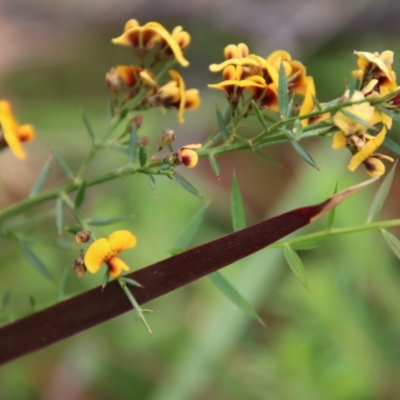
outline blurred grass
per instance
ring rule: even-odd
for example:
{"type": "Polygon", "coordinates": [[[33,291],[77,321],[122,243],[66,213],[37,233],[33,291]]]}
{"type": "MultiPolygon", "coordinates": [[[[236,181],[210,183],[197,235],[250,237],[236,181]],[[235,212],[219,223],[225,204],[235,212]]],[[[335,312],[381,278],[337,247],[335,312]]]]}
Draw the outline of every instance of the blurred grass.
{"type": "MultiPolygon", "coordinates": [[[[34,354],[15,361],[0,368],[0,398],[21,399],[48,398],[65,386],[78,398],[196,399],[356,399],[396,399],[400,397],[399,381],[400,316],[396,309],[400,299],[399,265],[379,234],[374,232],[329,239],[320,249],[299,253],[306,266],[311,292],[307,292],[290,272],[278,250],[263,251],[222,271],[257,309],[268,326],[264,328],[239,311],[222,296],[206,278],[149,304],[159,312],[147,317],[157,336],[152,340],[130,313],[34,354]]],[[[38,170],[46,158],[48,142],[55,146],[75,169],[91,143],[77,111],[82,106],[96,132],[104,132],[107,125],[107,96],[103,84],[104,71],[127,55],[120,49],[105,50],[100,41],[108,42],[112,34],[104,33],[85,40],[69,63],[24,69],[23,77],[17,69],[2,86],[2,90],[16,99],[19,121],[34,122],[39,138],[31,147],[34,161],[27,161],[30,168],[38,170]],[[89,56],[83,57],[87,48],[93,49],[89,56]]],[[[337,179],[341,189],[365,178],[363,170],[351,175],[346,170],[348,153],[331,151],[329,140],[305,144],[321,169],[320,173],[303,163],[289,146],[270,149],[285,165],[282,170],[246,154],[221,157],[222,179],[219,183],[209,170],[207,160],[201,161],[198,169],[184,174],[213,203],[205,222],[195,239],[196,244],[221,236],[231,229],[228,203],[232,169],[236,170],[251,221],[299,206],[320,201],[332,193],[337,179]]],[[[137,213],[137,218],[129,222],[95,229],[99,236],[118,228],[131,229],[138,237],[138,248],[122,255],[134,270],[166,257],[189,217],[204,203],[167,179],[157,179],[157,198],[153,194],[145,176],[135,176],[89,189],[83,210],[88,217],[137,213]]],[[[25,232],[31,239],[39,240],[38,253],[55,277],[54,285],[38,275],[22,257],[17,247],[1,239],[0,256],[1,274],[0,295],[10,288],[12,297],[5,313],[15,315],[29,311],[29,295],[34,296],[38,309],[56,302],[63,273],[68,270],[67,294],[72,295],[100,284],[102,277],[89,275],[80,280],[72,274],[72,264],[80,249],[66,233],[64,237],[72,242],[72,249],[59,249],[42,243],[45,239],[57,237],[54,220],[49,218],[36,229],[25,232]]],[[[318,93],[323,101],[343,93],[345,79],[355,67],[353,49],[374,51],[400,47],[392,38],[386,42],[368,41],[364,38],[340,39],[320,51],[307,62],[309,73],[315,77],[318,93]]],[[[196,142],[215,127],[214,101],[223,97],[208,93],[200,113],[187,114],[187,124],[180,128],[173,111],[164,116],[157,110],[147,117],[141,133],[151,136],[151,149],[156,148],[161,129],[169,126],[182,134],[179,140],[196,142]]],[[[376,186],[349,200],[337,210],[335,226],[344,226],[364,221],[376,186]]],[[[90,165],[89,174],[121,165],[121,155],[104,152],[90,165]]],[[[219,54],[226,42],[220,36],[213,45],[192,53],[196,72],[203,69],[195,61],[201,58],[205,67],[216,50],[219,54]]],[[[216,78],[186,71],[187,86],[202,86],[216,78]]],[[[59,170],[53,173],[53,184],[62,180],[59,170]]],[[[310,229],[318,229],[324,222],[319,222],[310,229]]],[[[67,223],[73,223],[72,215],[67,215],[67,223]]]]}

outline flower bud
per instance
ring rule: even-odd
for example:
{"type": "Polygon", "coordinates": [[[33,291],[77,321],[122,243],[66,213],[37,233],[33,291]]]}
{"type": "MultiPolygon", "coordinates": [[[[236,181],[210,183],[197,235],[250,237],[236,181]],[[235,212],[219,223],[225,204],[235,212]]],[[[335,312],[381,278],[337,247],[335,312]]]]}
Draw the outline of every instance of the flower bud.
{"type": "Polygon", "coordinates": [[[78,243],[87,243],[91,238],[91,232],[87,230],[82,230],[77,233],[75,238],[78,243]]]}

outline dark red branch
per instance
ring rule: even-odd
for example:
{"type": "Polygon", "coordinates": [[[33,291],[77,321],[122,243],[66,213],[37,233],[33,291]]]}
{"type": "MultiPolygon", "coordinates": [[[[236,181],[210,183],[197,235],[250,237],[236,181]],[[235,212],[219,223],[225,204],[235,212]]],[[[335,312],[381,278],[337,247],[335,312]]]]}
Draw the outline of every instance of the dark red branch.
{"type": "MultiPolygon", "coordinates": [[[[292,232],[306,225],[334,207],[350,195],[372,181],[367,182],[337,194],[323,203],[290,211],[250,227],[197,247],[127,275],[142,284],[145,288],[135,288],[129,287],[140,305],[183,286],[262,249],[292,232]]],[[[0,365],[4,363],[52,344],[117,316],[131,309],[131,304],[119,286],[117,281],[108,284],[104,292],[98,287],[10,324],[0,328],[0,365]]]]}

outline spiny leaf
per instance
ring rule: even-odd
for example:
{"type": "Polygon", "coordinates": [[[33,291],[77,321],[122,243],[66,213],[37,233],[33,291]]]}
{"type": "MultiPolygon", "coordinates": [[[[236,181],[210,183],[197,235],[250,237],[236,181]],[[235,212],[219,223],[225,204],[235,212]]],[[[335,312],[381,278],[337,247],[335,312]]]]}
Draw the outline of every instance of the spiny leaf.
{"type": "Polygon", "coordinates": [[[254,309],[241,295],[222,274],[218,272],[215,272],[209,275],[210,279],[227,298],[240,309],[252,318],[256,319],[258,321],[263,325],[265,324],[254,309]]]}
{"type": "Polygon", "coordinates": [[[131,219],[137,216],[134,214],[129,214],[131,215],[126,215],[114,217],[100,217],[89,219],[86,220],[86,223],[93,226],[100,226],[109,225],[130,219],[131,219]]]}
{"type": "MultiPolygon", "coordinates": [[[[128,151],[128,161],[130,164],[133,163],[134,160],[136,156],[137,146],[137,128],[135,124],[132,124],[132,128],[131,128],[129,144],[128,151]]],[[[143,163],[142,167],[144,165],[143,163]]]]}
{"type": "Polygon", "coordinates": [[[368,214],[367,222],[371,222],[374,218],[380,211],[386,199],[393,181],[395,171],[397,163],[397,160],[395,164],[390,171],[385,177],[374,198],[372,202],[371,207],[368,214]]]}
{"type": "Polygon", "coordinates": [[[349,118],[354,121],[361,125],[362,125],[368,128],[371,128],[375,130],[377,129],[374,127],[369,123],[361,118],[360,118],[354,114],[343,108],[339,111],[349,118]]]}
{"type": "Polygon", "coordinates": [[[147,159],[147,155],[145,147],[142,145],[140,145],[139,148],[139,162],[141,167],[143,167],[146,163],[147,159]]]}
{"type": "Polygon", "coordinates": [[[72,172],[70,168],[63,158],[61,156],[54,148],[50,148],[51,152],[62,170],[69,180],[74,178],[74,174],[72,172]]]}
{"type": "Polygon", "coordinates": [[[223,140],[228,140],[228,134],[225,122],[223,117],[218,107],[216,109],[217,119],[219,127],[219,130],[222,136],[223,140]]]}
{"type": "Polygon", "coordinates": [[[79,208],[82,203],[83,202],[86,191],[87,180],[84,180],[79,187],[77,191],[74,204],[74,208],[77,209],[79,208]]]}
{"type": "Polygon", "coordinates": [[[316,238],[312,238],[302,241],[295,241],[290,243],[290,247],[295,250],[307,250],[314,249],[319,247],[325,242],[326,238],[327,237],[314,237],[316,238]]]}
{"type": "Polygon", "coordinates": [[[95,136],[92,128],[90,123],[88,119],[84,113],[82,109],[81,112],[81,114],[84,124],[89,135],[92,141],[92,143],[95,143],[95,136]]]}
{"type": "Polygon", "coordinates": [[[269,162],[274,165],[278,167],[282,167],[283,165],[276,160],[272,158],[258,150],[256,150],[255,153],[269,162]]]}
{"type": "Polygon", "coordinates": [[[308,289],[308,280],[304,267],[300,258],[294,250],[287,244],[285,244],[284,249],[284,254],[287,262],[293,272],[298,279],[302,284],[304,287],[308,289]]]}
{"type": "Polygon", "coordinates": [[[384,229],[381,229],[383,236],[391,249],[398,259],[400,259],[400,243],[399,239],[390,232],[384,229]]]}
{"type": "Polygon", "coordinates": [[[66,294],[66,290],[68,279],[70,269],[65,269],[63,273],[60,281],[59,290],[59,294],[58,296],[60,300],[64,298],[66,294]]]}
{"type": "Polygon", "coordinates": [[[290,142],[296,151],[306,162],[319,171],[319,169],[314,161],[310,155],[302,148],[298,142],[292,140],[290,142]]]}
{"type": "MultiPolygon", "coordinates": [[[[330,230],[332,229],[335,216],[335,212],[336,208],[334,208],[329,212],[328,219],[327,229],[330,230]]],[[[338,184],[337,181],[334,189],[334,193],[332,194],[336,194],[338,189],[338,184]]]]}
{"type": "Polygon", "coordinates": [[[231,212],[232,218],[233,230],[236,231],[243,229],[246,225],[245,218],[245,214],[239,185],[235,173],[232,178],[231,195],[231,212]]]}
{"type": "Polygon", "coordinates": [[[62,235],[63,231],[64,219],[64,215],[63,202],[61,198],[57,198],[55,208],[55,218],[58,236],[60,237],[62,235]]]}
{"type": "Polygon", "coordinates": [[[268,131],[268,127],[264,118],[257,104],[254,100],[251,101],[252,109],[256,117],[265,131],[268,131]]]}
{"type": "Polygon", "coordinates": [[[124,281],[127,285],[134,287],[144,287],[136,281],[132,279],[124,277],[119,278],[124,281]]]}
{"type": "Polygon", "coordinates": [[[148,181],[151,188],[155,195],[157,195],[155,180],[156,179],[152,176],[154,175],[148,174],[148,181]]]}
{"type": "Polygon", "coordinates": [[[355,78],[352,78],[349,84],[348,83],[349,96],[347,96],[351,99],[353,97],[354,91],[358,89],[359,85],[359,80],[355,78]]]}
{"type": "Polygon", "coordinates": [[[83,230],[82,226],[78,226],[79,225],[75,226],[67,226],[63,229],[66,231],[73,234],[77,234],[79,231],[83,230]]]}
{"type": "Polygon", "coordinates": [[[21,251],[25,257],[36,270],[43,276],[48,279],[52,281],[53,279],[52,275],[51,274],[41,261],[36,255],[25,243],[21,242],[20,243],[21,251]]]}
{"type": "Polygon", "coordinates": [[[29,197],[32,197],[38,194],[43,188],[46,182],[50,172],[52,159],[50,158],[44,165],[35,182],[33,185],[29,194],[29,197]]]}
{"type": "Polygon", "coordinates": [[[389,149],[395,153],[396,155],[400,156],[400,144],[397,143],[397,142],[390,138],[386,136],[384,141],[384,145],[389,149]]]}
{"type": "Polygon", "coordinates": [[[0,310],[4,310],[8,304],[11,296],[11,291],[8,289],[4,294],[2,297],[1,303],[0,310]]]}
{"type": "Polygon", "coordinates": [[[213,171],[217,177],[218,178],[220,178],[220,168],[218,162],[216,160],[214,155],[212,154],[209,155],[209,160],[211,167],[213,171]]]}
{"type": "Polygon", "coordinates": [[[400,115],[394,112],[393,112],[386,108],[381,106],[382,107],[378,107],[378,111],[379,111],[391,117],[394,121],[399,122],[400,122],[400,115]]]}
{"type": "Polygon", "coordinates": [[[278,104],[279,112],[281,115],[281,119],[286,119],[288,116],[288,107],[289,101],[288,90],[288,86],[284,65],[283,61],[280,65],[279,75],[278,94],[278,104]]]}
{"type": "Polygon", "coordinates": [[[174,177],[177,182],[184,188],[196,196],[201,198],[200,194],[194,186],[192,185],[184,178],[179,174],[175,172],[174,177]]]}
{"type": "Polygon", "coordinates": [[[190,220],[176,240],[170,253],[177,254],[187,249],[189,246],[202,223],[206,214],[209,204],[205,204],[203,207],[198,210],[190,220]]]}

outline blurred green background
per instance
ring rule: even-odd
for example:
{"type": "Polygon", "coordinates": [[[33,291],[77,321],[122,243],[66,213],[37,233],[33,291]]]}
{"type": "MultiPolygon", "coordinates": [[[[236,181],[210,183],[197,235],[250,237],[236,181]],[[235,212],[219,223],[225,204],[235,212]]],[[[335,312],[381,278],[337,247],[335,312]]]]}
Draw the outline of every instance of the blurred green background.
{"type": "MultiPolygon", "coordinates": [[[[237,309],[206,278],[150,303],[148,307],[160,311],[147,317],[156,337],[150,338],[131,312],[55,345],[0,367],[0,399],[149,399],[154,400],[219,399],[336,399],[400,399],[400,312],[400,281],[399,260],[393,256],[378,231],[331,238],[318,249],[300,252],[308,273],[310,292],[304,289],[287,267],[280,250],[264,250],[222,271],[259,313],[268,326],[264,328],[237,309]]],[[[276,49],[285,49],[307,66],[308,73],[314,77],[320,102],[340,96],[357,63],[353,51],[382,51],[388,49],[395,51],[394,71],[398,71],[399,3],[387,1],[205,1],[87,1],[82,2],[3,0],[0,11],[0,80],[1,98],[12,100],[18,120],[35,124],[38,139],[26,146],[29,159],[22,164],[6,151],[0,154],[0,207],[6,206],[26,196],[52,145],[75,168],[88,150],[90,143],[78,111],[83,107],[96,132],[103,133],[108,126],[107,109],[109,98],[104,81],[105,72],[113,65],[131,62],[130,51],[110,44],[110,39],[119,35],[126,20],[134,17],[142,23],[155,20],[170,29],[181,24],[193,37],[187,54],[191,66],[182,72],[188,88],[200,88],[203,102],[199,111],[186,113],[186,124],[179,125],[175,111],[147,113],[140,133],[150,137],[150,152],[155,151],[163,128],[175,129],[180,144],[201,142],[215,127],[215,102],[223,103],[223,95],[206,88],[207,83],[217,82],[219,77],[208,72],[208,64],[221,61],[223,48],[230,43],[246,42],[252,52],[265,56],[276,49]]],[[[333,152],[328,138],[303,143],[321,170],[317,171],[304,163],[289,145],[281,145],[265,150],[285,166],[278,168],[248,152],[220,156],[221,178],[218,182],[205,159],[193,170],[181,171],[212,204],[193,246],[232,232],[228,191],[235,170],[245,202],[248,225],[289,209],[321,201],[331,194],[337,181],[340,189],[365,179],[366,171],[347,172],[348,152],[333,152]]],[[[157,196],[150,190],[145,176],[134,176],[89,189],[83,209],[87,217],[137,213],[136,219],[114,226],[97,228],[96,234],[103,237],[118,228],[129,229],[138,236],[138,247],[122,256],[135,270],[165,258],[193,213],[204,203],[167,179],[157,179],[157,196]]],[[[37,310],[59,301],[60,283],[67,271],[67,297],[101,284],[101,275],[74,276],[72,266],[79,250],[67,233],[63,239],[72,245],[64,249],[46,243],[57,239],[52,203],[31,215],[31,224],[20,231],[36,242],[34,248],[55,276],[55,283],[49,283],[28,264],[15,244],[0,238],[0,297],[9,290],[12,296],[5,310],[1,310],[2,321],[31,312],[30,298],[34,298],[37,310]]],[[[335,226],[340,227],[364,222],[377,184],[338,207],[335,226]]],[[[120,154],[104,151],[90,164],[89,175],[124,164],[120,154]]],[[[399,218],[399,173],[382,212],[382,219],[399,218]]],[[[60,170],[54,167],[49,188],[65,181],[60,170]]],[[[399,128],[395,123],[389,136],[400,142],[399,128]]],[[[326,219],[310,227],[307,232],[325,228],[326,219]]]]}

